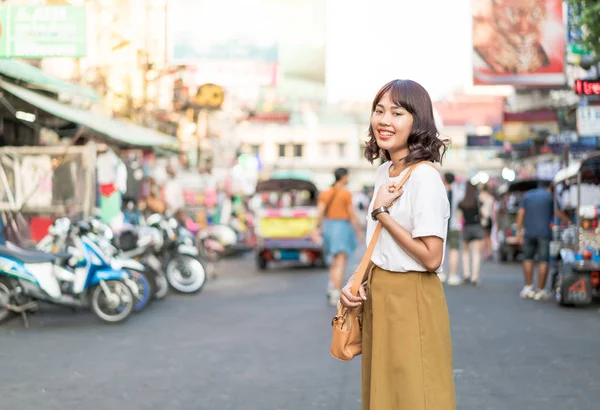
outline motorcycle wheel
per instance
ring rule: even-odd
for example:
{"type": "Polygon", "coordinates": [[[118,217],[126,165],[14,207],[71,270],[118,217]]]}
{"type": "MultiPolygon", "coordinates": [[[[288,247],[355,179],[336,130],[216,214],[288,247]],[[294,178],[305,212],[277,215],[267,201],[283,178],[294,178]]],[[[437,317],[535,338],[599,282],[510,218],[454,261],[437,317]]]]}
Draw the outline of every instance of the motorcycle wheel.
{"type": "Polygon", "coordinates": [[[149,303],[152,299],[153,294],[154,294],[151,283],[151,279],[148,278],[146,274],[137,271],[127,270],[131,278],[136,284],[138,286],[139,292],[136,296],[134,294],[135,300],[134,312],[139,312],[145,308],[149,303]]]}
{"type": "Polygon", "coordinates": [[[8,279],[0,277],[0,322],[4,321],[11,316],[13,312],[7,308],[8,303],[9,305],[11,295],[10,288],[11,290],[11,285],[8,279]]]}
{"type": "Polygon", "coordinates": [[[183,293],[196,293],[200,291],[206,282],[206,272],[203,265],[198,259],[188,255],[177,255],[168,262],[166,270],[166,274],[169,285],[177,291],[183,293]]]}
{"type": "Polygon", "coordinates": [[[109,280],[104,282],[113,294],[118,298],[118,304],[111,303],[109,299],[109,295],[106,295],[101,286],[97,285],[92,289],[90,306],[93,313],[101,320],[107,323],[118,323],[123,322],[129,318],[134,311],[135,301],[135,297],[132,291],[126,283],[120,280],[109,280]]]}

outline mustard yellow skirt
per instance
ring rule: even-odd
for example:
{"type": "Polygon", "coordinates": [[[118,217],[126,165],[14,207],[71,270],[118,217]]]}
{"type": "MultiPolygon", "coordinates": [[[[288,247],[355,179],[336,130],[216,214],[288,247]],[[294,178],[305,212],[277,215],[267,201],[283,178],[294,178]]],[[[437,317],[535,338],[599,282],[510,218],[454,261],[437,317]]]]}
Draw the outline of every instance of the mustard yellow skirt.
{"type": "Polygon", "coordinates": [[[448,310],[442,284],[436,274],[414,272],[396,273],[373,267],[364,307],[362,345],[362,410],[456,410],[453,375],[452,350],[448,310]]]}

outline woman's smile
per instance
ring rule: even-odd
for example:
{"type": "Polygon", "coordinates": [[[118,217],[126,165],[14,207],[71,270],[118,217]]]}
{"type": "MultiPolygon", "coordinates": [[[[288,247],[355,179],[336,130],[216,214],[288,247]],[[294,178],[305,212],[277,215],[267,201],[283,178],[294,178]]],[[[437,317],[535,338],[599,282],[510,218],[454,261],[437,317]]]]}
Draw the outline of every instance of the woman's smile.
{"type": "Polygon", "coordinates": [[[377,131],[381,140],[387,140],[393,137],[395,133],[393,131],[385,130],[387,129],[378,128],[377,131]]]}

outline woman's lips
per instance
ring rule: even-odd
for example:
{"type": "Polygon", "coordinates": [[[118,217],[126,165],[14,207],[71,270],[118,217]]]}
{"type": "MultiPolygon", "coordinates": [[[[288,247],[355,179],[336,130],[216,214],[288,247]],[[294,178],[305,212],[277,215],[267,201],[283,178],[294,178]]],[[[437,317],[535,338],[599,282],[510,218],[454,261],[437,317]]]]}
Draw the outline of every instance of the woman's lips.
{"type": "Polygon", "coordinates": [[[378,129],[378,133],[380,138],[384,140],[386,140],[392,138],[394,135],[394,133],[390,131],[386,130],[382,130],[378,129]]]}

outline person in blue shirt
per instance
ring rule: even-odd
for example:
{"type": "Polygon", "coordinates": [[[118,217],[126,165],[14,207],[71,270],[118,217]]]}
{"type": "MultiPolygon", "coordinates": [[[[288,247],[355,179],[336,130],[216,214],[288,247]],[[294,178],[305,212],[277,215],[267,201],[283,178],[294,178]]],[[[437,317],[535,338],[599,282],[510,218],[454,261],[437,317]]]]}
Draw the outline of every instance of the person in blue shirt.
{"type": "MultiPolygon", "coordinates": [[[[538,187],[524,194],[521,200],[517,217],[517,235],[523,246],[524,259],[523,265],[525,285],[520,294],[521,298],[531,298],[535,300],[547,300],[550,295],[545,289],[549,266],[550,254],[550,242],[552,238],[551,223],[554,212],[554,203],[551,185],[547,188],[538,187]],[[538,264],[538,273],[537,290],[533,284],[533,278],[534,262],[536,255],[538,264]]],[[[570,222],[567,216],[561,211],[557,209],[557,216],[566,223],[570,222]]]]}

